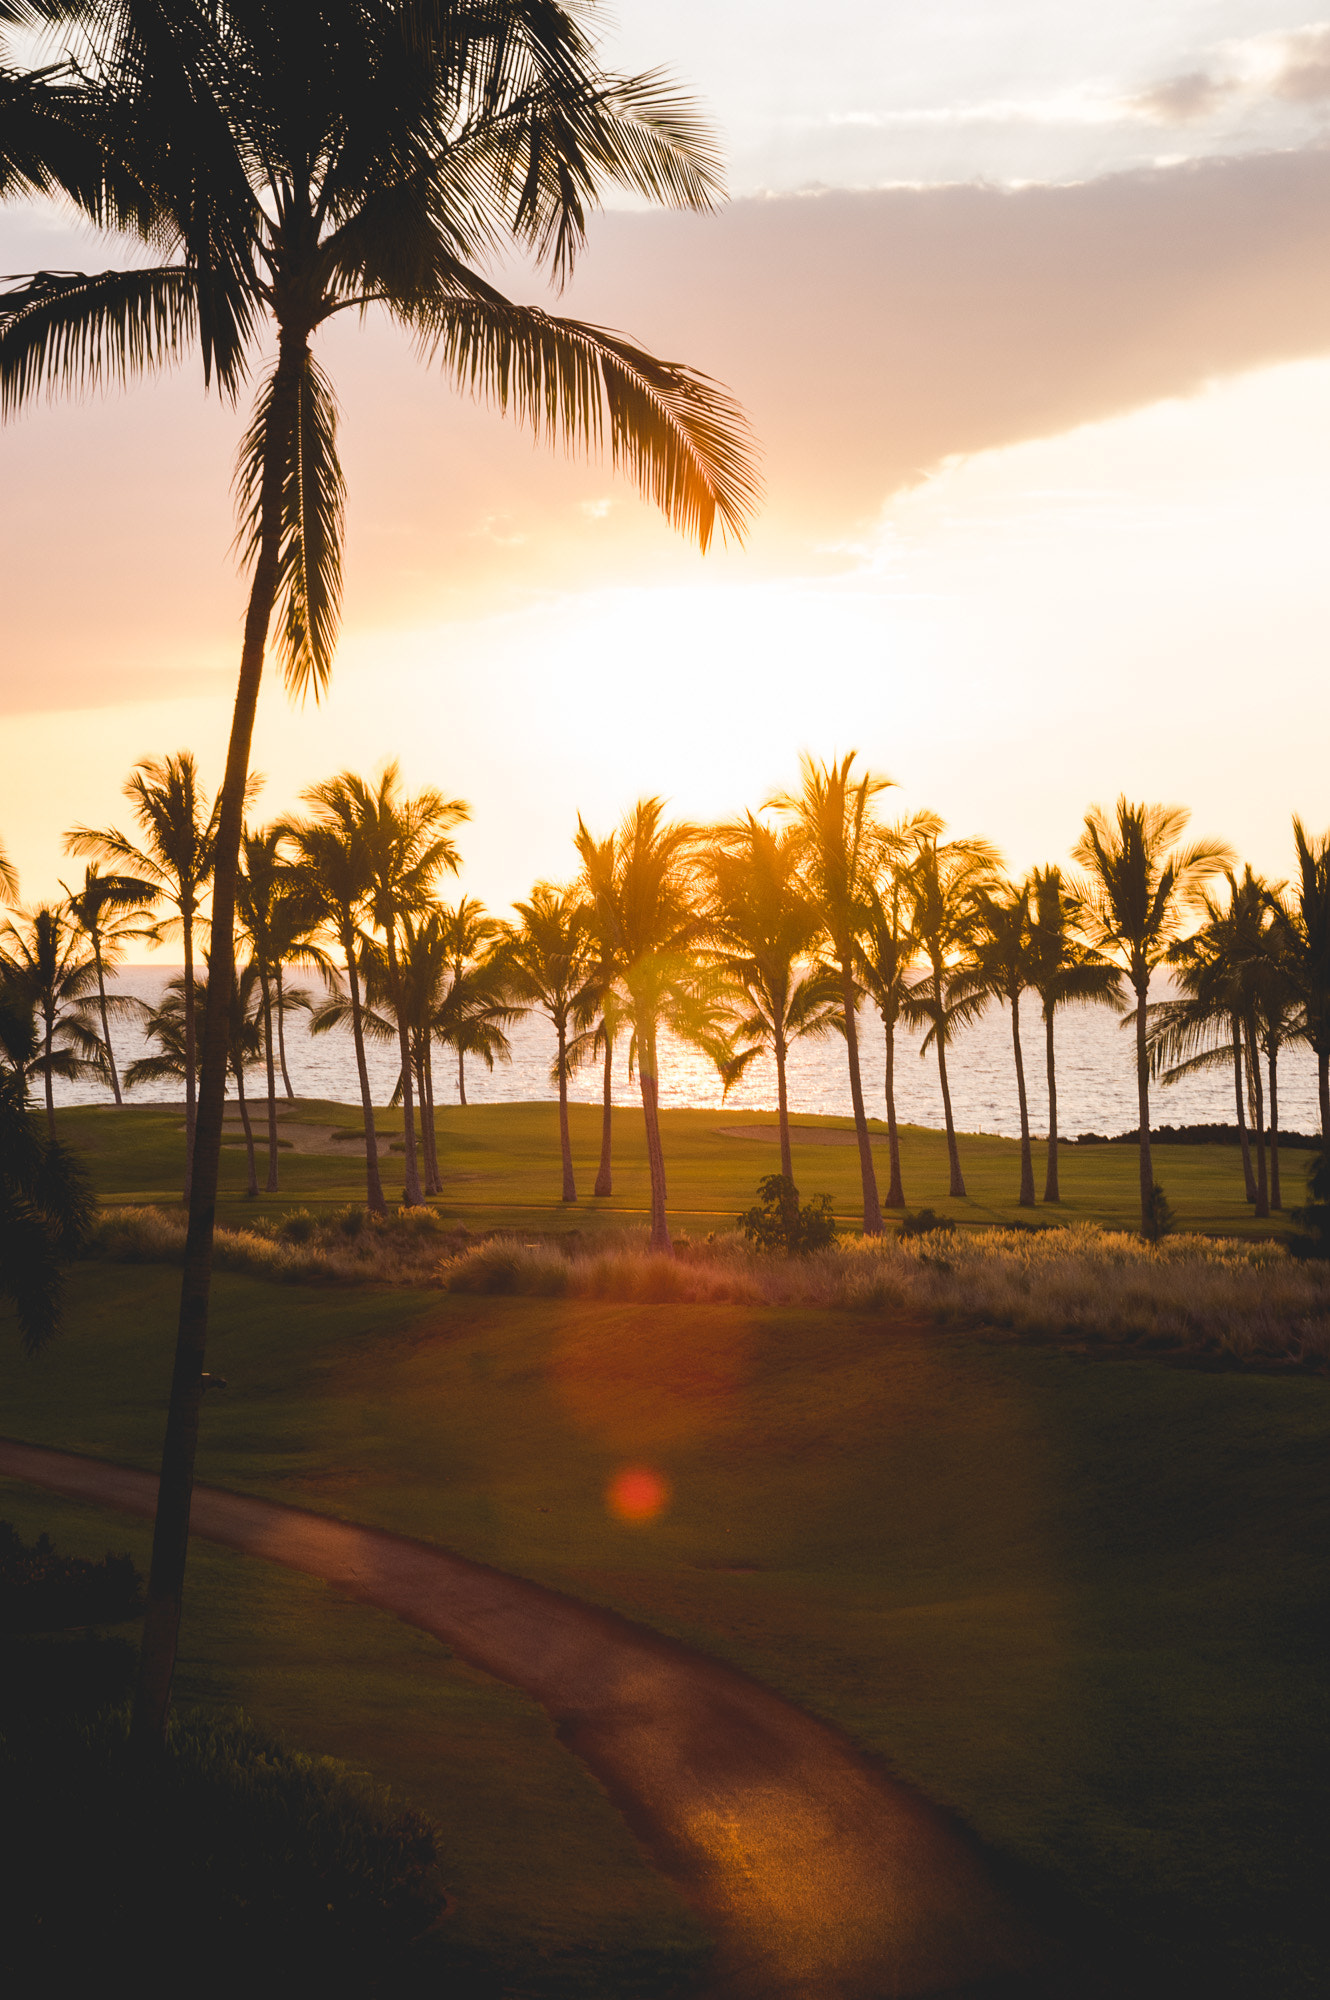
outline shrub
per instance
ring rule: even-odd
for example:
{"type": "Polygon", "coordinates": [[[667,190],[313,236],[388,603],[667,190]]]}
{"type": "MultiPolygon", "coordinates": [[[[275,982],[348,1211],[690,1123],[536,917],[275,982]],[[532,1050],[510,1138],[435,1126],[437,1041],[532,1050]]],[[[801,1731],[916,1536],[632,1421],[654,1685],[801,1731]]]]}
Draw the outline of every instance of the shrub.
{"type": "Polygon", "coordinates": [[[1322,1151],[1309,1163],[1307,1175],[1307,1191],[1311,1198],[1308,1203],[1292,1211],[1293,1218],[1299,1227],[1289,1246],[1293,1255],[1299,1259],[1330,1260],[1330,1153],[1322,1151]]]}
{"type": "Polygon", "coordinates": [[[16,1994],[102,1990],[113,1966],[132,1967],[135,1990],[148,1996],[319,1995],[398,1995],[423,1936],[442,1911],[435,1834],[419,1815],[390,1809],[387,1797],[337,1764],[282,1749],[244,1722],[188,1718],[173,1725],[166,1754],[148,1766],[131,1754],[124,1711],[109,1711],[91,1719],[60,1716],[0,1734],[0,1777],[9,1825],[23,1830],[7,1865],[6,1963],[16,1994]]]}
{"type": "Polygon", "coordinates": [[[0,1635],[122,1621],[142,1610],[141,1579],[129,1555],[107,1553],[101,1561],[58,1555],[44,1532],[31,1547],[24,1543],[10,1522],[0,1521],[0,1635]]]}
{"type": "Polygon", "coordinates": [[[1164,1190],[1158,1182],[1154,1182],[1143,1212],[1142,1234],[1150,1242],[1157,1243],[1174,1230],[1175,1216],[1164,1190]]]}
{"type": "Polygon", "coordinates": [[[955,1226],[952,1220],[938,1214],[928,1206],[914,1212],[906,1211],[900,1225],[899,1234],[902,1239],[909,1240],[923,1236],[953,1233],[955,1226]]]}
{"type": "Polygon", "coordinates": [[[791,1255],[807,1255],[829,1246],[835,1240],[836,1226],[831,1201],[826,1194],[816,1196],[801,1209],[797,1188],[789,1176],[779,1173],[762,1178],[758,1185],[759,1203],[738,1217],[738,1226],[748,1240],[761,1250],[782,1250],[791,1255]]]}
{"type": "Polygon", "coordinates": [[[290,1212],[281,1223],[278,1234],[279,1240],[285,1243],[300,1245],[309,1242],[314,1235],[318,1225],[314,1216],[309,1210],[301,1208],[290,1212]]]}

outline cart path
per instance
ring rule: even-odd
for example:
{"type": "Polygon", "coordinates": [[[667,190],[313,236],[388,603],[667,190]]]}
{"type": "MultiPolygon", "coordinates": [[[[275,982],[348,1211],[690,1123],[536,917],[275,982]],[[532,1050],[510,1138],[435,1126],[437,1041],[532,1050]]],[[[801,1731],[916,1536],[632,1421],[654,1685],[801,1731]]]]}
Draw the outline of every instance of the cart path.
{"type": "MultiPolygon", "coordinates": [[[[564,1743],[592,1769],[660,1868],[692,1903],[718,1939],[715,1994],[773,2000],[905,2000],[909,1996],[1032,1996],[1052,1991],[1041,1974],[1045,1943],[999,1892],[976,1845],[946,1814],[877,1769],[836,1732],[744,1675],[615,1614],[426,1544],[263,1499],[196,1485],[192,1529],[208,1539],[315,1576],[438,1637],[466,1660],[532,1695],[550,1714],[564,1743]]],[[[156,1477],[117,1464],[0,1439],[0,1474],[147,1517],[155,1506],[156,1477]]]]}

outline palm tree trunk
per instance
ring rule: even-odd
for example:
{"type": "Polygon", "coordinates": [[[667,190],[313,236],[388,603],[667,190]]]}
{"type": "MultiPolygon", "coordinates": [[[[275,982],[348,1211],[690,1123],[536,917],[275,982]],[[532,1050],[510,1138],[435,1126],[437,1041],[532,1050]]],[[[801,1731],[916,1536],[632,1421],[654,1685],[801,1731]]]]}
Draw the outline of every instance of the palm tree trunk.
{"type": "Polygon", "coordinates": [[[614,1047],[614,1036],[602,1018],[602,1029],[605,1039],[603,1075],[602,1126],[600,1159],[593,1192],[598,1198],[612,1194],[612,1071],[614,1047]]]}
{"type": "MultiPolygon", "coordinates": [[[[189,1182],[189,1212],[175,1358],[163,1448],[149,1580],[132,1726],[134,1740],[144,1754],[160,1752],[167,1726],[182,1601],[208,1321],[212,1251],[229,1045],[235,899],[246,781],[268,629],[278,582],[284,470],[295,422],[306,342],[283,332],[270,407],[260,492],[260,538],[246,617],[239,677],[221,796],[213,872],[212,961],[204,1023],[202,1074],[189,1182]]],[[[192,984],[186,983],[187,1038],[192,1036],[192,984]]],[[[187,968],[193,967],[186,925],[187,968]]]]}
{"type": "Polygon", "coordinates": [[[1055,1064],[1054,1011],[1046,1002],[1044,1012],[1046,1036],[1046,1058],[1048,1101],[1048,1151],[1044,1202],[1060,1203],[1058,1146],[1059,1142],[1055,1064]]]}
{"type": "Polygon", "coordinates": [[[1277,1060],[1278,1042],[1272,1033],[1268,1050],[1270,1162],[1270,1204],[1273,1211],[1282,1212],[1282,1199],[1280,1169],[1278,1109],[1277,1060]]]}
{"type": "Polygon", "coordinates": [[[180,905],[183,927],[184,971],[185,1091],[185,1161],[182,1203],[188,1207],[191,1203],[194,1160],[197,1132],[197,1084],[198,1078],[193,949],[193,898],[183,897],[180,905]]]}
{"type": "Polygon", "coordinates": [[[54,1016],[47,1010],[44,1017],[44,1094],[49,1136],[55,1140],[56,1134],[53,1089],[53,1038],[54,1016]]]}
{"type": "Polygon", "coordinates": [[[272,1007],[268,973],[265,961],[260,959],[258,963],[262,998],[267,1088],[268,1159],[266,1192],[272,1194],[279,1190],[277,1108],[272,1007]]]}
{"type": "Polygon", "coordinates": [[[283,968],[280,958],[275,964],[276,1008],[278,1047],[281,1072],[285,1094],[288,1100],[294,1102],[295,1095],[288,1072],[284,1038],[284,997],[283,968]]]}
{"type": "Polygon", "coordinates": [[[644,1034],[639,1027],[638,1071],[643,1109],[651,1187],[651,1226],[650,1245],[651,1249],[670,1253],[672,1249],[666,1214],[667,1195],[664,1162],[658,1122],[658,1080],[656,1071],[654,1033],[651,1029],[644,1034]]]}
{"type": "Polygon", "coordinates": [[[395,938],[395,917],[391,916],[385,928],[391,988],[398,1030],[403,1106],[405,1166],[404,1171],[404,1205],[409,1206],[423,1205],[424,1199],[418,1170],[409,1031],[402,994],[395,938]]]}
{"type": "Polygon", "coordinates": [[[960,1163],[958,1145],[955,1132],[945,1055],[945,1043],[940,1031],[936,1037],[940,1085],[944,1111],[944,1122],[947,1142],[949,1163],[949,1194],[955,1198],[965,1198],[967,1193],[960,1163]]]}
{"type": "Polygon", "coordinates": [[[100,1016],[115,1105],[124,1105],[109,1028],[109,1017],[103,963],[98,932],[94,930],[91,937],[98,982],[100,1016]]]}
{"type": "Polygon", "coordinates": [[[566,1048],[567,1028],[566,1019],[561,1016],[555,1021],[558,1044],[557,1068],[559,1091],[559,1118],[562,1172],[562,1199],[565,1203],[577,1201],[572,1158],[568,1101],[566,1048]]]}
{"type": "Polygon", "coordinates": [[[895,1015],[884,1014],[885,1046],[885,1067],[884,1084],[887,1115],[890,1179],[885,1205],[888,1209],[903,1209],[905,1205],[901,1164],[898,1123],[894,1094],[894,1041],[895,1015]]]}
{"type": "Polygon", "coordinates": [[[1249,1023],[1246,1042],[1248,1067],[1254,1104],[1254,1119],[1257,1155],[1257,1175],[1256,1214],[1258,1218],[1267,1218],[1270,1213],[1270,1204],[1265,1141],[1264,1096],[1260,1063],[1259,1046],[1249,1023]]]}
{"type": "Polygon", "coordinates": [[[458,1075],[459,1105],[465,1107],[467,1103],[464,1072],[464,1051],[459,1044],[457,1055],[458,1075]]]}
{"type": "Polygon", "coordinates": [[[1237,1124],[1244,1180],[1245,1198],[1250,1203],[1256,1203],[1257,1187],[1252,1165],[1249,1137],[1244,1099],[1245,1093],[1243,1069],[1244,1048],[1240,1019],[1236,1015],[1231,1018],[1234,1059],[1234,1081],[1237,1124]]]}
{"type": "Polygon", "coordinates": [[[244,1089],[243,1070],[241,1063],[233,1062],[232,1067],[236,1082],[239,1111],[246,1145],[248,1178],[247,1197],[256,1198],[259,1192],[258,1188],[254,1136],[244,1089]]]}
{"type": "Polygon", "coordinates": [[[1321,1132],[1323,1147],[1330,1146],[1330,1048],[1317,1050],[1318,1095],[1321,1123],[1321,1132]]]}
{"type": "Polygon", "coordinates": [[[366,1059],[358,975],[355,960],[355,933],[348,914],[340,925],[340,940],[346,961],[351,1005],[352,1029],[361,1098],[366,1149],[367,1205],[373,1214],[386,1215],[386,1205],[380,1176],[373,1104],[366,1059]]]}
{"type": "Polygon", "coordinates": [[[427,1035],[425,1039],[424,1056],[424,1073],[425,1095],[428,1111],[430,1158],[435,1194],[442,1194],[442,1175],[438,1152],[437,1129],[433,1088],[432,1047],[431,1038],[427,1035]]]}
{"type": "Polygon", "coordinates": [[[1021,1153],[1019,1206],[1033,1207],[1035,1203],[1034,1180],[1026,1085],[1019,1029],[1019,993],[1014,991],[1011,998],[1012,1025],[1021,1132],[1021,1153]]]}
{"type": "Polygon", "coordinates": [[[1154,1187],[1150,1137],[1149,1079],[1146,1040],[1146,1011],[1149,977],[1148,970],[1133,982],[1137,994],[1136,1033],[1138,1112],[1139,1176],[1142,1229],[1144,1234],[1150,1235],[1154,1187]]]}
{"type": "Polygon", "coordinates": [[[859,1156],[863,1202],[863,1233],[868,1236],[882,1233],[882,1216],[863,1099],[857,1035],[856,996],[848,954],[841,958],[843,1014],[852,1103],[859,1156]]]}
{"type": "Polygon", "coordinates": [[[438,1169],[433,1110],[431,1069],[428,1036],[421,1040],[417,1058],[417,1074],[422,1143],[425,1164],[426,1192],[435,1196],[441,1192],[441,1180],[438,1169]]]}
{"type": "Polygon", "coordinates": [[[794,1183],[790,1134],[786,1069],[787,1049],[784,1036],[777,1031],[772,1042],[776,1068],[778,1091],[778,1125],[782,1173],[793,1189],[794,1183]]]}

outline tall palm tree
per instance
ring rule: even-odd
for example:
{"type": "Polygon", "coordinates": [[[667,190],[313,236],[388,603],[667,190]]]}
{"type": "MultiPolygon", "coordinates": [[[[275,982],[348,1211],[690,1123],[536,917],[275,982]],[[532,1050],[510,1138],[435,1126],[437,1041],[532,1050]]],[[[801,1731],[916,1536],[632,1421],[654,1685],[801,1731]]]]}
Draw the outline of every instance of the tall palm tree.
{"type": "Polygon", "coordinates": [[[981,889],[975,897],[975,930],[971,941],[970,961],[952,982],[952,993],[957,1000],[973,1002],[977,1010],[992,999],[1010,1007],[1020,1126],[1020,1181],[1017,1206],[1034,1207],[1035,1201],[1033,1158],[1019,1013],[1021,994],[1032,987],[1034,967],[1030,935],[1030,885],[1026,882],[1001,890],[981,889]]]}
{"type": "Polygon", "coordinates": [[[196,1128],[198,1066],[193,1057],[196,1045],[194,947],[206,887],[214,867],[218,822],[218,807],[210,807],[199,782],[196,760],[186,750],[160,760],[141,760],[122,787],[141,831],[141,845],[116,829],[72,828],[63,837],[66,852],[99,858],[155,886],[174,914],[156,924],[156,937],[181,936],[184,956],[184,1011],[188,1061],[185,1069],[186,1137],[184,1201],[191,1199],[196,1128]]]}
{"type": "Polygon", "coordinates": [[[636,1065],[643,1111],[651,1190],[651,1247],[667,1253],[672,1249],[667,1219],[667,1183],[659,1120],[659,1045],[662,1028],[705,1049],[719,1065],[727,1051],[708,981],[702,975],[697,952],[706,928],[697,888],[698,828],[686,822],[666,822],[660,798],[641,799],[619,825],[612,861],[609,842],[597,842],[580,821],[576,843],[583,866],[583,882],[597,928],[606,935],[619,965],[631,1038],[630,1067],[636,1065]]]}
{"type": "Polygon", "coordinates": [[[920,1056],[936,1050],[948,1151],[951,1196],[966,1195],[952,1110],[946,1055],[955,1028],[973,1017],[973,1003],[963,987],[954,984],[968,965],[978,923],[978,898],[996,884],[1001,859],[992,844],[977,838],[941,843],[936,834],[920,840],[903,877],[912,936],[927,965],[924,974],[910,986],[903,1008],[910,1021],[928,1025],[920,1056]]]}
{"type": "Polygon", "coordinates": [[[131,876],[102,873],[95,862],[86,866],[83,887],[71,891],[65,883],[68,913],[90,943],[96,970],[103,1044],[115,1104],[120,1107],[123,1101],[111,1035],[105,977],[106,968],[120,963],[128,942],[145,938],[151,929],[142,922],[143,912],[161,895],[160,885],[131,876]]]}
{"type": "Polygon", "coordinates": [[[792,829],[773,831],[749,813],[741,821],[716,828],[703,861],[708,884],[708,940],[713,962],[733,998],[726,1003],[740,1047],[724,1072],[727,1090],[760,1055],[770,1050],[776,1069],[781,1172],[794,1184],[789,1123],[787,1064],[791,1046],[800,1039],[822,1037],[833,1027],[840,1009],[839,983],[813,956],[822,927],[820,914],[807,893],[800,874],[801,845],[792,829]]]}
{"type": "Polygon", "coordinates": [[[895,1038],[909,989],[908,975],[916,947],[907,919],[904,870],[922,840],[939,837],[943,823],[931,812],[922,812],[883,829],[878,846],[877,867],[868,889],[859,943],[859,978],[865,993],[876,1003],[883,1025],[885,1042],[884,1087],[888,1131],[889,1187],[884,1206],[894,1210],[905,1206],[895,1088],[895,1038]]]}
{"type": "Polygon", "coordinates": [[[1067,890],[1060,868],[1051,866],[1031,873],[1030,983],[1040,1000],[1044,1024],[1048,1103],[1048,1139],[1044,1202],[1060,1203],[1058,1103],[1054,1022],[1060,1007],[1105,1004],[1121,1009],[1121,971],[1088,945],[1077,928],[1077,903],[1067,890]]]}
{"type": "Polygon", "coordinates": [[[1185,809],[1169,805],[1131,803],[1121,794],[1111,814],[1095,805],[1085,817],[1083,832],[1072,851],[1072,858],[1089,873],[1078,899],[1089,939],[1096,948],[1119,959],[1136,996],[1135,1018],[1139,1127],[1139,1162],[1142,1229],[1148,1233],[1153,1229],[1154,1186],[1150,1142],[1148,1027],[1148,994],[1152,971],[1162,963],[1208,878],[1234,861],[1226,845],[1210,839],[1177,846],[1190,816],[1185,809]]]}
{"type": "Polygon", "coordinates": [[[461,859],[449,835],[451,828],[469,818],[468,806],[428,787],[412,798],[403,794],[397,762],[387,764],[374,784],[348,771],[301,794],[325,824],[340,826],[363,854],[368,883],[365,903],[374,927],[383,932],[388,988],[397,1022],[402,1081],[405,1153],[405,1202],[410,1207],[424,1202],[418,1167],[409,1014],[398,955],[402,921],[428,903],[438,875],[445,870],[456,873],[461,859]]]}
{"type": "Polygon", "coordinates": [[[419,1116],[426,1194],[439,1194],[442,1190],[434,1121],[432,1056],[435,1017],[448,989],[450,974],[448,940],[442,912],[436,903],[403,914],[400,977],[419,1116]]]}
{"type": "Polygon", "coordinates": [[[510,1061],[511,1049],[506,1030],[517,1016],[508,1003],[503,982],[502,961],[495,948],[505,933],[504,926],[489,915],[479,900],[464,895],[455,906],[441,905],[439,913],[445,947],[448,976],[447,986],[433,1013],[432,1034],[444,1046],[455,1050],[459,1104],[466,1107],[465,1058],[474,1054],[492,1071],[496,1059],[510,1061]]]}
{"type": "Polygon", "coordinates": [[[513,904],[520,922],[511,928],[502,949],[506,982],[513,997],[543,1011],[556,1031],[556,1058],[552,1069],[558,1090],[563,1202],[576,1201],[568,1109],[569,1043],[580,1019],[595,1002],[588,983],[591,958],[584,905],[576,890],[537,882],[528,901],[513,904]]]}
{"type": "Polygon", "coordinates": [[[1318,838],[1309,835],[1297,816],[1292,820],[1298,874],[1276,915],[1281,942],[1281,959],[1296,992],[1301,1016],[1299,1032],[1315,1053],[1323,1145],[1330,1149],[1330,833],[1318,838]]]}
{"type": "MultiPolygon", "coordinates": [[[[373,1102],[366,1057],[359,961],[362,944],[358,920],[370,894],[371,876],[363,842],[341,813],[334,811],[307,822],[288,822],[287,833],[293,863],[328,934],[335,940],[346,969],[350,1024],[360,1091],[366,1147],[367,1206],[374,1215],[387,1213],[379,1168],[373,1102]]],[[[335,990],[337,982],[330,960],[324,972],[325,982],[335,990]]],[[[304,803],[316,803],[305,793],[304,803]]]]}
{"type": "MultiPolygon", "coordinates": [[[[248,1198],[259,1195],[254,1137],[245,1089],[245,1072],[263,1059],[265,1038],[262,993],[257,967],[252,960],[237,969],[231,994],[228,1051],[229,1068],[236,1085],[238,1108],[246,1150],[248,1198]]],[[[170,979],[156,1008],[136,1001],[145,1040],[154,1050],[130,1063],[125,1078],[127,1089],[162,1081],[183,1082],[187,1068],[185,984],[182,975],[170,979]]],[[[206,980],[197,980],[194,1000],[196,1013],[206,1002],[206,980]]]]}
{"type": "Polygon", "coordinates": [[[0,964],[12,998],[41,1024],[29,1073],[42,1075],[49,1137],[55,1139],[53,1082],[56,1074],[69,1078],[105,1074],[106,1060],[103,1045],[96,1031],[92,997],[97,987],[96,965],[77,926],[70,922],[62,906],[40,905],[30,912],[19,911],[0,927],[0,964]]]}
{"type": "MultiPolygon", "coordinates": [[[[574,1067],[599,1057],[602,1067],[602,1108],[600,1157],[592,1194],[600,1199],[612,1195],[613,1072],[615,1049],[628,1018],[621,981],[623,970],[614,928],[604,915],[614,900],[591,892],[586,908],[593,964],[589,978],[596,995],[597,1019],[575,1040],[569,1055],[574,1067]]],[[[618,835],[614,830],[596,843],[579,817],[578,848],[584,859],[583,885],[588,888],[592,875],[601,884],[613,884],[619,864],[618,835]]]]}
{"type": "Polygon", "coordinates": [[[263,1039],[267,1078],[268,1164],[266,1193],[278,1192],[277,1069],[278,1051],[285,1070],[281,1033],[281,1011],[288,999],[281,984],[282,961],[298,954],[319,964],[324,956],[308,935],[314,914],[307,891],[283,852],[290,835],[286,824],[278,823],[268,828],[243,834],[241,865],[237,886],[237,925],[240,936],[247,942],[262,994],[263,1039]]]}
{"type": "Polygon", "coordinates": [[[863,1098],[857,1027],[858,987],[856,981],[859,940],[865,922],[869,889],[874,882],[879,831],[874,814],[875,801],[895,781],[869,773],[856,780],[851,775],[857,752],[851,752],[837,764],[818,763],[808,756],[801,758],[802,783],[798,792],[776,796],[769,804],[789,818],[799,849],[801,865],[810,896],[821,913],[825,938],[840,981],[842,1016],[862,1184],[864,1234],[881,1234],[882,1219],[863,1098]]]}
{"type": "MultiPolygon", "coordinates": [[[[321,687],[330,672],[339,612],[343,480],[336,454],[334,391],[312,352],[315,333],[337,314],[379,307],[412,333],[425,356],[544,435],[581,447],[597,445],[608,427],[612,455],[680,528],[706,547],[716,526],[739,534],[755,490],[745,423],[716,385],[602,330],[512,303],[475,266],[512,246],[564,277],[583,243],[586,214],[611,186],[684,208],[707,209],[720,191],[717,155],[687,105],[660,77],[614,78],[598,63],[585,8],[504,0],[477,7],[450,0],[321,0],[296,10],[229,0],[159,9],[144,0],[108,0],[86,11],[86,120],[101,134],[108,170],[84,204],[93,218],[136,227],[157,261],[115,272],[32,275],[0,300],[0,409],[49,387],[75,388],[179,359],[197,339],[206,376],[234,395],[258,346],[277,350],[241,452],[242,538],[252,577],[220,811],[213,909],[215,962],[228,963],[247,768],[269,625],[278,608],[281,656],[292,688],[321,687]]],[[[149,1592],[135,1733],[144,1742],[164,1730],[176,1644],[206,1330],[212,1224],[226,1066],[227,1011],[220,977],[210,989],[197,1171],[149,1592]]]]}

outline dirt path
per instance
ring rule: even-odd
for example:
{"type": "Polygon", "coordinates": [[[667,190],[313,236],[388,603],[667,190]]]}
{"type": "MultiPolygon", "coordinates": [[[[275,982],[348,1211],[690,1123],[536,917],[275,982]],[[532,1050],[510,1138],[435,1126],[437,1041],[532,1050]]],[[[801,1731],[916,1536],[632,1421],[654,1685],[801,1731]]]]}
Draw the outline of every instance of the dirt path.
{"type": "MultiPolygon", "coordinates": [[[[263,1500],[198,1486],[192,1524],[201,1536],[308,1573],[439,1637],[465,1659],[533,1696],[553,1717],[562,1739],[596,1774],[662,1869],[694,1904],[719,1939],[716,1994],[772,2000],[905,2000],[909,1996],[1028,1996],[1051,1993],[1042,1940],[999,1894],[977,1849],[946,1815],[863,1760],[837,1733],[739,1673],[603,1610],[427,1545],[263,1500]]],[[[0,1473],[146,1517],[154,1510],[156,1480],[147,1474],[96,1460],[0,1439],[0,1473]]]]}

